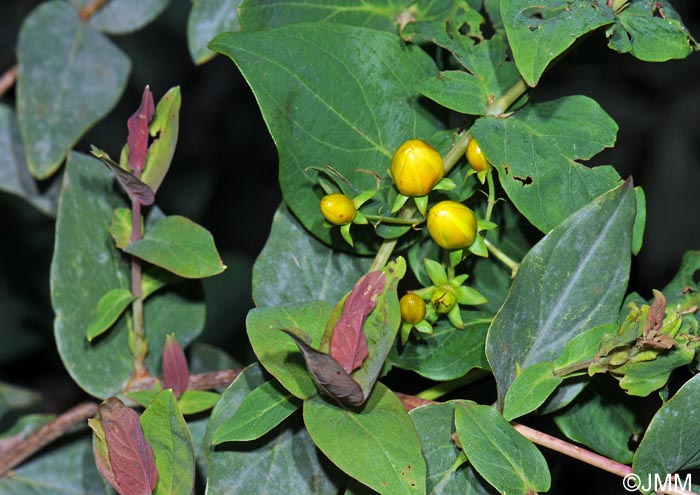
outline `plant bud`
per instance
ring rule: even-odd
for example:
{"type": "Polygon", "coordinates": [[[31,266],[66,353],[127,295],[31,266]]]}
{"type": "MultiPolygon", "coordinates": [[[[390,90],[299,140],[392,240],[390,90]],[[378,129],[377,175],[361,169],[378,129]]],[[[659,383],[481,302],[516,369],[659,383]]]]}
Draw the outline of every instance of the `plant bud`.
{"type": "Polygon", "coordinates": [[[393,157],[391,168],[393,178],[399,192],[404,195],[413,197],[427,195],[432,189],[444,176],[444,166],[442,158],[437,150],[422,140],[413,139],[405,142],[398,148],[393,157]]]}
{"type": "Polygon", "coordinates": [[[475,216],[471,209],[460,203],[453,201],[442,201],[433,206],[428,213],[427,226],[430,235],[437,244],[444,249],[450,250],[466,248],[472,244],[475,238],[477,230],[477,221],[475,216]]]}
{"type": "Polygon", "coordinates": [[[402,320],[407,323],[413,325],[424,319],[426,314],[426,305],[422,298],[415,294],[411,293],[406,293],[400,300],[400,311],[402,320]]]}
{"type": "Polygon", "coordinates": [[[486,158],[483,153],[476,139],[472,138],[469,142],[467,148],[466,154],[467,160],[473,169],[477,171],[477,172],[481,172],[488,169],[491,165],[486,158]]]}
{"type": "Polygon", "coordinates": [[[343,194],[337,193],[324,196],[320,202],[320,210],[326,220],[332,224],[340,226],[350,224],[357,214],[357,210],[352,200],[343,194]]]}
{"type": "Polygon", "coordinates": [[[453,308],[456,303],[456,296],[452,287],[444,286],[436,289],[431,296],[431,301],[437,313],[442,314],[448,313],[453,308]]]}

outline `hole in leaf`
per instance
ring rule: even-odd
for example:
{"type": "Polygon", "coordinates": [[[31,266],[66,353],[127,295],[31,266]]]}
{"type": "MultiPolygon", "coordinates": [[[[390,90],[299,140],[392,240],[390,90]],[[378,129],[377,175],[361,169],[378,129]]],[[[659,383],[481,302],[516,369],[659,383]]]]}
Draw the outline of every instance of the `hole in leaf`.
{"type": "Polygon", "coordinates": [[[533,180],[531,176],[528,176],[524,178],[522,177],[517,176],[513,176],[513,179],[518,181],[522,183],[522,186],[526,186],[532,184],[533,180]]]}

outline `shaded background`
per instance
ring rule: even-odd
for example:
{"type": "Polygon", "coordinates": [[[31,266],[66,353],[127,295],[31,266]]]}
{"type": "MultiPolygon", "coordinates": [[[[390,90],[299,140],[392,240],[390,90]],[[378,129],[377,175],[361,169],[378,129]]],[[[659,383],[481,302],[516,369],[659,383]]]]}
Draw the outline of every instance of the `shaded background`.
{"type": "MultiPolygon", "coordinates": [[[[224,275],[206,281],[209,320],[201,340],[223,347],[243,363],[252,360],[244,335],[244,317],[251,305],[250,284],[252,265],[267,238],[273,214],[281,199],[277,178],[277,154],[251,91],[231,61],[220,56],[200,67],[193,66],[185,37],[190,1],[174,0],[156,21],[135,34],[111,37],[130,57],[134,64],[127,89],[117,107],[74,148],[86,152],[93,143],[117,156],[126,138],[126,120],[137,106],[144,86],[149,83],[157,99],[174,85],[181,85],[183,99],[179,143],[171,171],[159,193],[159,205],[166,213],[186,215],[211,230],[228,268],[224,275]]],[[[631,288],[650,298],[652,288],[662,288],[673,276],[685,251],[700,248],[696,217],[700,207],[700,56],[659,64],[646,63],[608,50],[601,32],[591,34],[547,73],[531,98],[541,101],[572,94],[584,94],[597,100],[620,126],[616,147],[594,157],[593,164],[613,164],[623,176],[633,175],[636,183],[646,189],[648,218],[644,249],[634,261],[631,288]]],[[[0,380],[39,389],[46,398],[45,407],[52,412],[62,411],[82,396],[66,376],[52,341],[53,314],[49,302],[49,269],[53,239],[53,221],[38,213],[22,200],[0,192],[0,216],[3,225],[0,241],[0,380]],[[11,355],[3,351],[3,335],[11,335],[19,325],[27,341],[17,342],[11,355]]],[[[40,2],[32,0],[5,0],[0,3],[0,73],[16,63],[14,50],[21,21],[40,2]]],[[[673,2],[691,32],[700,37],[700,1],[680,0],[673,2]]],[[[13,105],[14,92],[10,91],[1,101],[13,105]]]]}

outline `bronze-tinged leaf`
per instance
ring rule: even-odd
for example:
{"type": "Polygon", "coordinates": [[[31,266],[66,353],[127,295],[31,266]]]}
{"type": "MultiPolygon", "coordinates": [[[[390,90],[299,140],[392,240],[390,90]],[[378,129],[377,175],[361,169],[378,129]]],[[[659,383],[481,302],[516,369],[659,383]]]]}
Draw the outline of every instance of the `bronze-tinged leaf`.
{"type": "Polygon", "coordinates": [[[93,451],[97,468],[105,479],[120,495],[122,491],[116,480],[110,463],[107,444],[105,438],[105,434],[101,419],[97,418],[90,418],[87,425],[92,429],[94,434],[93,445],[93,451]]]}
{"type": "Polygon", "coordinates": [[[333,357],[310,347],[311,339],[304,331],[296,329],[283,329],[296,343],[303,355],[310,374],[320,389],[328,395],[344,403],[354,406],[361,406],[366,400],[359,384],[353,379],[333,357]]]}
{"type": "Polygon", "coordinates": [[[112,397],[103,402],[98,409],[101,420],[108,451],[109,461],[120,495],[151,495],[156,485],[158,477],[153,450],[146,440],[141,427],[137,413],[122,403],[119,399],[112,397]]]}
{"type": "Polygon", "coordinates": [[[189,381],[190,375],[188,364],[184,353],[175,336],[171,334],[166,337],[162,359],[162,386],[166,389],[171,388],[176,399],[187,389],[189,381]]]}
{"type": "Polygon", "coordinates": [[[129,163],[132,171],[142,171],[146,162],[148,150],[149,128],[149,124],[155,112],[155,107],[152,93],[151,93],[148,85],[144,90],[139,108],[128,120],[127,124],[128,130],[128,135],[127,142],[129,149],[129,163]]]}
{"type": "Polygon", "coordinates": [[[376,306],[378,297],[382,292],[386,283],[386,275],[380,271],[375,271],[367,274],[358,281],[346,299],[343,308],[341,316],[335,324],[331,338],[330,354],[342,367],[346,373],[350,373],[361,366],[368,355],[367,341],[363,328],[364,321],[376,306]]]}
{"type": "Polygon", "coordinates": [[[153,190],[146,184],[132,174],[123,169],[115,162],[111,158],[107,153],[93,146],[91,149],[91,154],[102,161],[110,170],[114,174],[123,190],[125,191],[131,200],[145,206],[153,204],[155,197],[153,190]]]}

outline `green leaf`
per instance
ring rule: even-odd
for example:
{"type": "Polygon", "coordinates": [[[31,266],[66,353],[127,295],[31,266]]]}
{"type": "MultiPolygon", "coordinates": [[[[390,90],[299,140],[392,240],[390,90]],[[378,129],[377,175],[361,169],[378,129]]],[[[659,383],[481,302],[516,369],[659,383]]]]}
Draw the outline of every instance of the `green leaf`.
{"type": "Polygon", "coordinates": [[[618,13],[616,25],[607,32],[610,39],[609,47],[619,52],[628,53],[641,60],[655,62],[661,62],[673,59],[684,59],[697,49],[697,44],[688,31],[678,14],[667,0],[631,0],[622,11],[618,13]]]}
{"type": "Polygon", "coordinates": [[[695,375],[682,386],[675,395],[662,406],[656,413],[650,423],[639,446],[635,452],[632,466],[633,472],[645,479],[651,474],[652,480],[655,474],[660,475],[662,479],[668,474],[691,470],[700,467],[700,457],[697,446],[697,440],[700,435],[700,423],[690,420],[696,416],[697,406],[700,401],[700,375],[695,375]],[[673,435],[673,441],[669,442],[669,435],[673,435]]]}
{"type": "Polygon", "coordinates": [[[626,290],[630,267],[632,227],[635,213],[634,190],[630,183],[625,184],[599,197],[569,217],[534,246],[523,260],[509,295],[490,327],[486,343],[486,354],[498,384],[500,404],[514,379],[518,368],[524,369],[536,363],[556,359],[570,340],[580,333],[594,326],[615,321],[626,290]]]}
{"type": "Polygon", "coordinates": [[[527,414],[537,409],[563,381],[563,378],[553,375],[554,367],[553,362],[539,362],[527,368],[518,374],[505,395],[503,410],[503,417],[509,421],[527,414]]]}
{"type": "Polygon", "coordinates": [[[266,434],[299,408],[300,402],[282,387],[278,382],[273,380],[266,382],[251,392],[238,407],[233,415],[221,424],[213,434],[213,444],[217,445],[224,442],[254,440],[266,434]]]}
{"type": "Polygon", "coordinates": [[[673,300],[681,295],[685,292],[687,287],[693,288],[697,287],[697,279],[696,275],[700,269],[700,251],[696,250],[692,250],[684,253],[678,272],[662,291],[669,300],[673,300]]]}
{"type": "Polygon", "coordinates": [[[646,196],[644,190],[639,186],[635,187],[637,213],[636,211],[635,222],[633,231],[632,252],[634,255],[638,255],[641,250],[643,244],[643,240],[646,224],[646,196]]]}
{"type": "Polygon", "coordinates": [[[489,366],[484,353],[484,345],[488,328],[492,318],[486,315],[469,312],[463,312],[464,330],[455,329],[447,320],[440,320],[434,327],[434,334],[430,336],[421,336],[415,340],[410,340],[402,349],[396,345],[389,356],[390,363],[400,368],[412,370],[424,377],[434,380],[443,381],[452,380],[466,375],[471,369],[478,368],[488,370],[489,366]]]}
{"type": "MultiPolygon", "coordinates": [[[[111,34],[126,34],[140,29],[156,19],[169,4],[170,0],[110,0],[90,17],[89,24],[101,31],[111,34]]],[[[69,2],[79,9],[90,3],[90,0],[69,0],[69,2]]]]}
{"type": "Polygon", "coordinates": [[[240,0],[193,0],[192,5],[188,19],[187,32],[188,49],[192,59],[197,65],[204,64],[217,54],[207,48],[207,44],[218,34],[224,32],[235,32],[240,31],[240,24],[238,16],[238,11],[240,0]]]}
{"type": "Polygon", "coordinates": [[[189,430],[179,409],[172,390],[166,389],[157,395],[140,417],[140,421],[143,428],[145,437],[153,449],[158,475],[158,479],[154,495],[191,495],[194,489],[195,461],[192,440],[189,430]]]}
{"type": "Polygon", "coordinates": [[[227,389],[211,414],[205,439],[207,463],[207,495],[252,494],[262,493],[275,494],[293,491],[294,495],[324,495],[340,492],[345,483],[344,476],[317,451],[302,424],[298,415],[290,418],[262,438],[249,442],[230,442],[216,446],[212,446],[212,435],[223,423],[234,414],[245,398],[265,381],[261,366],[254,364],[243,371],[227,389]]]}
{"type": "Polygon", "coordinates": [[[332,309],[328,303],[319,301],[303,305],[253,309],[249,312],[246,322],[249,340],[258,359],[268,372],[278,379],[282,385],[296,397],[303,399],[307,399],[317,394],[318,390],[306,367],[304,360],[296,344],[280,329],[287,328],[300,328],[312,337],[312,347],[318,348],[332,309]]]}
{"type": "Polygon", "coordinates": [[[603,2],[591,2],[587,0],[546,0],[542,1],[524,0],[501,0],[500,11],[515,62],[523,77],[530,86],[535,86],[550,62],[561,54],[583,35],[598,28],[615,22],[613,11],[603,2]]]}
{"type": "Polygon", "coordinates": [[[553,363],[555,368],[560,368],[588,360],[593,359],[600,348],[602,339],[606,333],[615,332],[618,326],[615,322],[596,326],[577,335],[570,340],[563,349],[562,353],[553,363]]]}
{"type": "MultiPolygon", "coordinates": [[[[350,181],[359,192],[376,188],[374,173],[385,176],[395,149],[409,137],[431,137],[441,125],[418,101],[419,96],[413,89],[413,82],[436,73],[435,63],[419,47],[403,45],[398,36],[380,31],[329,23],[289,25],[272,30],[252,33],[228,33],[219,35],[209,47],[232,58],[252,88],[280,155],[280,184],[285,202],[303,225],[322,241],[347,249],[337,228],[327,229],[319,209],[319,201],[323,193],[317,182],[317,171],[309,168],[331,166],[350,181]]],[[[372,229],[358,227],[353,233],[356,251],[364,254],[376,251],[378,240],[372,229]]]]}
{"type": "Polygon", "coordinates": [[[372,262],[371,258],[360,257],[335,251],[308,234],[284,205],[278,209],[273,218],[271,232],[265,245],[258,257],[253,268],[253,298],[257,306],[276,306],[284,304],[306,302],[310,300],[323,300],[334,305],[350,290],[361,275],[367,272],[372,262]]]}
{"type": "Polygon", "coordinates": [[[203,390],[185,390],[178,399],[178,406],[182,414],[185,415],[196,414],[210,409],[214,407],[220,398],[220,394],[214,392],[203,390]]]}
{"type": "Polygon", "coordinates": [[[383,0],[365,0],[360,3],[350,0],[305,0],[301,2],[290,0],[259,0],[257,1],[244,1],[240,7],[240,22],[246,32],[266,30],[292,23],[330,21],[343,24],[361,26],[393,32],[397,29],[395,20],[400,13],[414,2],[413,0],[394,0],[390,3],[383,0]]]}
{"type": "Polygon", "coordinates": [[[639,404],[616,398],[610,390],[605,390],[605,395],[589,386],[571,406],[557,413],[554,417],[555,423],[568,438],[584,445],[607,457],[624,464],[631,464],[633,452],[628,447],[631,438],[641,432],[643,427],[634,411],[639,409],[639,404]]]}
{"type": "Polygon", "coordinates": [[[109,232],[112,237],[117,248],[122,249],[126,248],[131,243],[132,225],[131,210],[128,208],[120,207],[115,209],[112,219],[112,222],[109,228],[109,232]]]}
{"type": "Polygon", "coordinates": [[[506,44],[501,36],[495,36],[490,40],[484,41],[473,47],[466,53],[458,57],[458,61],[467,67],[469,72],[461,71],[443,71],[436,77],[423,80],[415,86],[420,93],[443,106],[461,113],[476,115],[485,115],[487,106],[501,96],[521,79],[515,64],[506,61],[506,44]]]}
{"type": "Polygon", "coordinates": [[[587,160],[603,149],[614,144],[618,126],[593,99],[582,96],[570,96],[549,102],[529,105],[507,119],[490,117],[477,120],[472,130],[488,160],[497,167],[499,180],[508,196],[521,213],[540,230],[545,233],[558,225],[561,221],[599,195],[619,184],[619,174],[610,166],[600,166],[592,169],[579,164],[576,160],[587,160]]]}
{"type": "MultiPolygon", "coordinates": [[[[117,394],[133,371],[132,361],[125,319],[117,322],[117,326],[103,338],[91,343],[87,342],[85,335],[99,301],[104,294],[116,288],[129,289],[130,265],[121,252],[115,248],[108,232],[114,209],[124,205],[123,197],[114,194],[113,179],[110,172],[99,161],[78,153],[73,153],[66,168],[56,228],[56,240],[51,269],[51,289],[52,303],[56,316],[54,325],[57,347],[66,368],[78,385],[94,396],[105,398],[117,394]]],[[[148,299],[144,308],[146,336],[150,348],[145,362],[150,372],[157,376],[160,370],[161,353],[167,333],[175,333],[180,344],[186,345],[201,332],[204,322],[203,296],[200,284],[181,284],[166,291],[162,290],[148,299]]]]}
{"type": "Polygon", "coordinates": [[[72,7],[63,1],[51,1],[40,4],[25,20],[20,31],[17,49],[20,76],[17,85],[17,107],[19,128],[24,143],[27,163],[33,175],[42,179],[50,176],[58,169],[68,151],[88,129],[103,117],[115,105],[124,88],[130,68],[129,59],[103,35],[81,21],[72,7]]]}
{"type": "Polygon", "coordinates": [[[202,278],[212,276],[222,272],[227,268],[223,264],[216,249],[211,234],[203,227],[182,216],[173,215],[162,219],[146,230],[145,234],[142,239],[128,245],[124,251],[185,278],[202,278]]]}
{"type": "Polygon", "coordinates": [[[95,311],[95,316],[87,329],[87,337],[88,341],[92,341],[95,337],[99,336],[113,326],[121,315],[129,306],[134,299],[134,297],[130,290],[121,288],[111,290],[101,298],[95,311]]]}
{"type": "Polygon", "coordinates": [[[458,466],[458,459],[462,453],[453,440],[454,429],[455,401],[439,404],[432,404],[416,408],[410,411],[409,415],[415,426],[420,440],[423,454],[427,464],[427,493],[434,495],[487,495],[491,493],[487,484],[475,474],[474,470],[464,459],[465,463],[458,466]]]}
{"type": "Polygon", "coordinates": [[[491,406],[458,404],[455,413],[455,422],[457,434],[463,449],[474,469],[501,493],[512,495],[528,495],[532,493],[549,491],[551,479],[545,459],[537,448],[520,434],[491,406]]]}
{"type": "Polygon", "coordinates": [[[158,381],[153,389],[139,390],[127,393],[128,398],[133,401],[145,408],[150,404],[157,395],[161,392],[162,388],[160,382],[158,381]]]}
{"type": "Polygon", "coordinates": [[[40,395],[28,389],[12,385],[4,382],[0,382],[0,419],[11,410],[25,409],[40,402],[41,398],[40,395]]]}
{"type": "Polygon", "coordinates": [[[29,172],[25,159],[24,152],[14,111],[10,107],[0,104],[0,190],[24,198],[31,204],[44,213],[51,216],[55,216],[57,208],[59,181],[55,181],[42,192],[29,172]]]}
{"type": "Polygon", "coordinates": [[[644,397],[661,388],[667,383],[674,369],[691,364],[695,355],[695,346],[690,346],[687,341],[680,341],[669,352],[659,355],[651,361],[633,362],[628,362],[611,370],[617,375],[622,375],[619,384],[629,395],[644,397]]]}
{"type": "Polygon", "coordinates": [[[307,430],[314,442],[335,465],[348,474],[381,494],[416,494],[425,493],[426,464],[421,454],[420,444],[415,429],[399,399],[383,384],[377,383],[373,392],[361,410],[355,411],[341,407],[318,396],[304,402],[303,415],[307,430]]]}
{"type": "Polygon", "coordinates": [[[149,126],[149,133],[153,140],[149,148],[146,163],[141,180],[150,187],[156,193],[167,173],[174,155],[179,133],[179,115],[181,103],[180,86],[172,88],[161,98],[156,107],[154,116],[149,126]]]}
{"type": "Polygon", "coordinates": [[[102,477],[95,464],[91,438],[84,436],[60,446],[54,449],[43,451],[13,470],[13,476],[0,478],[0,495],[45,495],[49,493],[55,495],[74,495],[78,494],[103,495],[108,494],[102,477]]]}

